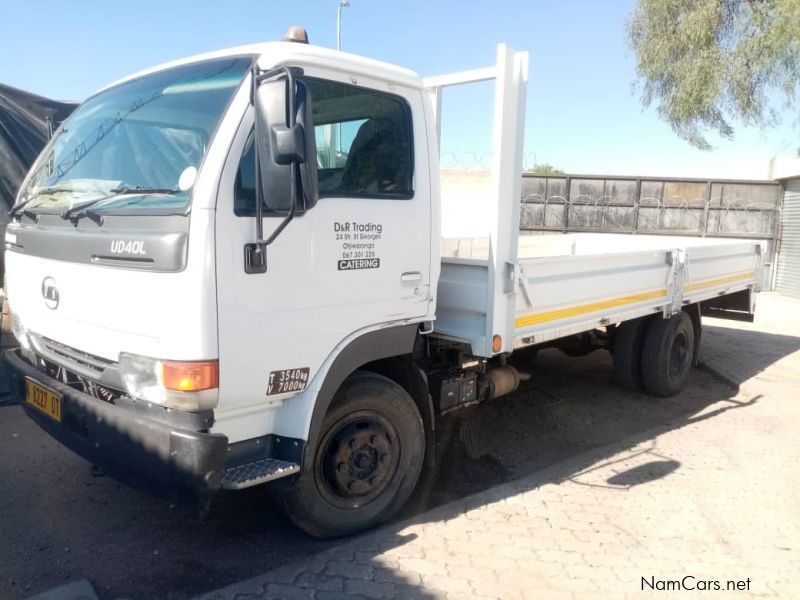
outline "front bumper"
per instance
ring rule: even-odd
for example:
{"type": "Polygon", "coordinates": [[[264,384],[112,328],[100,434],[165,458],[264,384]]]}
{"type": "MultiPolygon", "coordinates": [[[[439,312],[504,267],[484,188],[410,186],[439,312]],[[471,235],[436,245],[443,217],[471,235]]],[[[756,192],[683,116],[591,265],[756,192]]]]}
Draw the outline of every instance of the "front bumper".
{"type": "Polygon", "coordinates": [[[145,417],[80,392],[43,373],[21,358],[18,350],[9,350],[3,354],[11,375],[12,392],[19,394],[26,413],[51,436],[93,464],[101,467],[111,476],[127,484],[147,491],[179,500],[189,501],[206,498],[219,489],[228,447],[227,436],[178,429],[145,417]],[[26,376],[61,395],[61,423],[24,402],[24,384],[26,376]]]}

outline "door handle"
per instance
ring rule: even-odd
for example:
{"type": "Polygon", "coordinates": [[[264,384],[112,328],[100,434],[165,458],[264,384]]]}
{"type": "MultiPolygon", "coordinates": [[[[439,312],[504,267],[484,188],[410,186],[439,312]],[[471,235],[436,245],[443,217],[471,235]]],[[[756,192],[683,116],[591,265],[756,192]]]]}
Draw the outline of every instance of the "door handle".
{"type": "Polygon", "coordinates": [[[401,278],[401,282],[408,282],[419,281],[422,277],[420,271],[412,271],[410,272],[406,272],[402,273],[401,278]]]}

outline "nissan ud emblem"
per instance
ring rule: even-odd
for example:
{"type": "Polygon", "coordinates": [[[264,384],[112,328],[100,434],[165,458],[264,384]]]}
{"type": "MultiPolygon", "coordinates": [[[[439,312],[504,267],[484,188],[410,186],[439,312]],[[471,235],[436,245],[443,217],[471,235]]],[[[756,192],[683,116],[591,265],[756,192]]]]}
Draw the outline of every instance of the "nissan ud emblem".
{"type": "Polygon", "coordinates": [[[44,302],[49,309],[57,309],[59,302],[59,293],[54,280],[52,277],[47,277],[43,279],[42,284],[41,291],[44,302]]]}

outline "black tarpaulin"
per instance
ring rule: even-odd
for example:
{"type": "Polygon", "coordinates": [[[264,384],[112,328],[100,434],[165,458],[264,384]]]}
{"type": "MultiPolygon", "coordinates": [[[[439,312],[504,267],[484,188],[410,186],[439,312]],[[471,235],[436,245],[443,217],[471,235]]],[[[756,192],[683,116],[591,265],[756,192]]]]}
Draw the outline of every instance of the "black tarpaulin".
{"type": "Polygon", "coordinates": [[[3,204],[3,213],[10,209],[20,185],[29,168],[47,141],[48,135],[48,116],[55,127],[73,111],[77,104],[55,101],[2,84],[0,84],[0,198],[3,204]]]}
{"type": "MultiPolygon", "coordinates": [[[[11,87],[0,83],[0,240],[4,236],[5,228],[8,221],[8,211],[11,207],[21,184],[30,167],[48,140],[48,118],[54,128],[74,110],[77,104],[52,100],[11,87]]],[[[3,247],[0,243],[0,252],[3,247]]]]}

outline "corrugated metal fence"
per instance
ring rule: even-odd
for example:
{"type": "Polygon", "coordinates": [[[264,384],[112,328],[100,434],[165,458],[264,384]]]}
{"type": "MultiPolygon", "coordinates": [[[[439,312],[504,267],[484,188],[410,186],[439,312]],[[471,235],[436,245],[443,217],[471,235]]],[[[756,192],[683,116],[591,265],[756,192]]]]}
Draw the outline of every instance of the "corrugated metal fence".
{"type": "Polygon", "coordinates": [[[545,176],[525,173],[523,177],[521,229],[531,231],[581,231],[738,238],[761,239],[770,241],[767,262],[771,265],[779,231],[782,188],[775,181],[753,181],[574,175],[545,176]]]}

